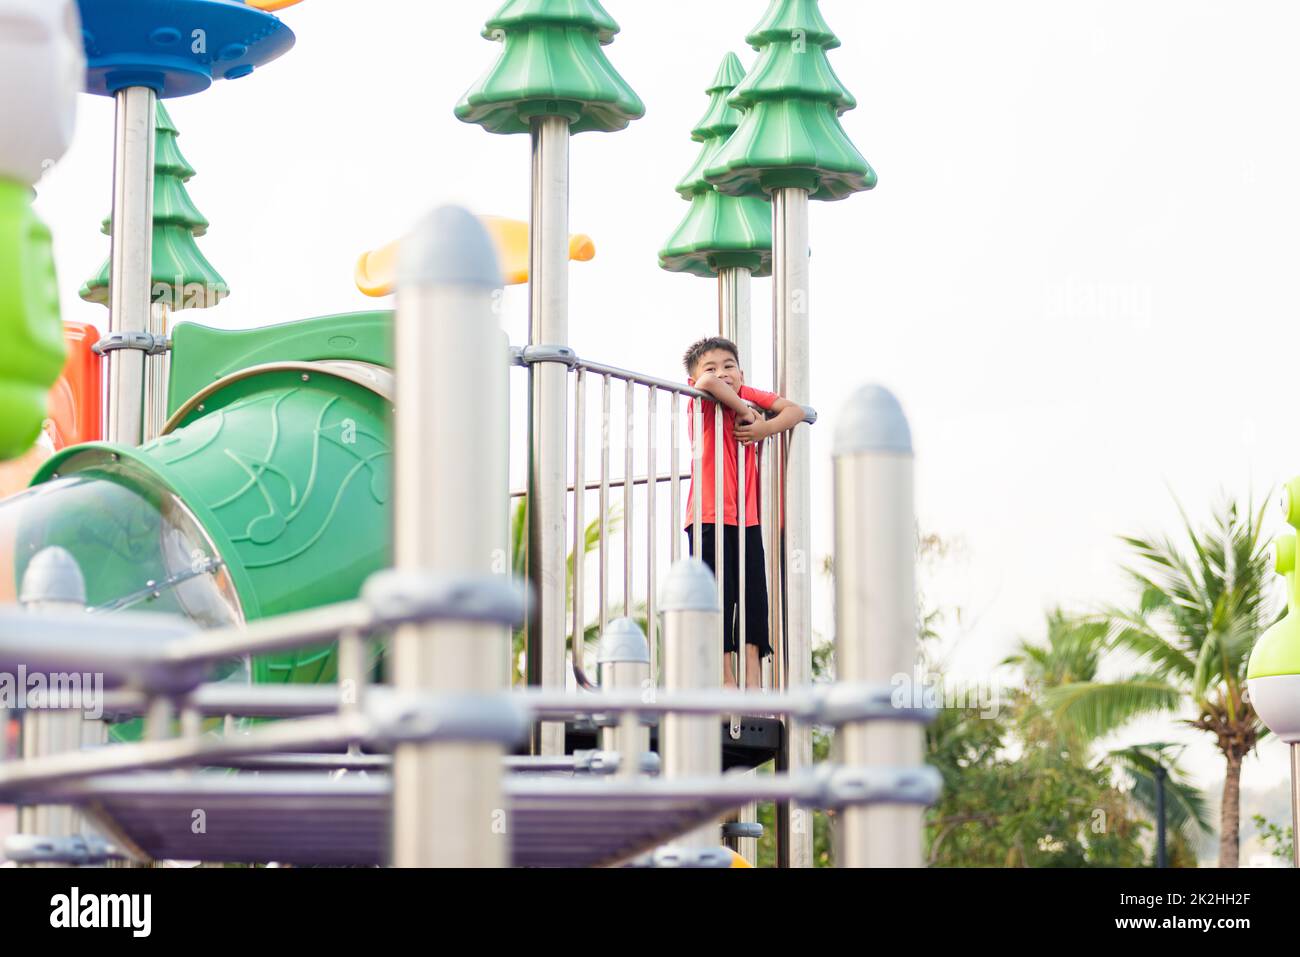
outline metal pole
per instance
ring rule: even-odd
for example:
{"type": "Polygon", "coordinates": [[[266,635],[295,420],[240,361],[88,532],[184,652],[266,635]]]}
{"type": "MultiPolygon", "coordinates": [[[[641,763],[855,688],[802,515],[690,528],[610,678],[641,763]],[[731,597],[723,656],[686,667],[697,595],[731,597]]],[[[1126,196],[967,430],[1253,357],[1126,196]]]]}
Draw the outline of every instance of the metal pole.
{"type": "MultiPolygon", "coordinates": [[[[714,466],[713,501],[715,514],[714,525],[714,570],[718,605],[722,612],[718,619],[718,633],[716,638],[721,656],[725,640],[727,610],[725,604],[725,554],[724,549],[725,535],[724,462],[723,448],[724,420],[722,404],[715,400],[712,404],[712,413],[714,420],[714,445],[713,450],[714,466]]],[[[723,666],[727,674],[731,672],[730,666],[723,655],[723,666]]]]}
{"type": "MultiPolygon", "coordinates": [[[[666,693],[688,689],[716,689],[721,681],[722,665],[721,646],[717,638],[720,611],[713,576],[701,559],[693,558],[675,562],[665,578],[661,603],[664,619],[663,678],[666,693]]],[[[716,777],[721,774],[721,726],[716,715],[698,716],[666,714],[660,723],[661,775],[666,778],[716,777]]],[[[719,822],[713,821],[674,841],[680,846],[717,847],[720,843],[719,822]]]]}
{"type": "Polygon", "coordinates": [[[574,385],[575,396],[574,433],[573,563],[572,653],[574,676],[580,686],[591,686],[586,673],[585,650],[585,602],[584,589],[586,548],[585,543],[585,454],[586,372],[582,369],[577,369],[574,385]]]}
{"type": "Polygon", "coordinates": [[[646,634],[650,656],[650,676],[656,675],[658,665],[656,571],[657,555],[657,501],[659,485],[656,479],[657,421],[658,388],[650,385],[647,394],[647,457],[646,474],[649,479],[646,484],[647,506],[646,526],[647,530],[647,553],[646,634]]]}
{"type": "MultiPolygon", "coordinates": [[[[46,548],[34,555],[23,574],[19,597],[19,601],[29,613],[38,616],[44,612],[83,611],[87,602],[84,578],[75,558],[63,548],[55,546],[46,548]]],[[[23,712],[20,756],[28,759],[81,749],[86,720],[79,710],[43,710],[39,707],[23,712]]],[[[19,809],[18,832],[52,838],[68,837],[80,832],[85,826],[82,816],[70,806],[36,805],[19,809]]],[[[58,701],[36,702],[48,706],[58,705],[58,701]]],[[[82,685],[82,695],[88,690],[82,685]]]]}
{"type": "MultiPolygon", "coordinates": [[[[110,302],[109,332],[149,332],[151,321],[152,212],[156,94],[148,87],[128,87],[115,93],[116,113],[114,152],[114,183],[111,235],[110,302]]],[[[107,441],[132,446],[141,444],[144,426],[145,353],[137,349],[119,349],[106,354],[106,393],[103,433],[107,441]]]]}
{"type": "Polygon", "coordinates": [[[602,635],[608,624],[608,547],[609,476],[610,462],[609,450],[611,383],[610,375],[606,374],[602,378],[601,449],[599,500],[599,539],[598,543],[599,559],[599,612],[600,630],[602,635]]]}
{"type": "MultiPolygon", "coordinates": [[[[529,461],[528,466],[528,577],[534,589],[535,603],[528,627],[528,683],[548,687],[565,687],[566,590],[566,410],[568,371],[561,363],[545,362],[530,365],[529,461]]],[[[532,178],[530,222],[530,344],[560,346],[568,343],[568,238],[569,120],[562,116],[541,116],[531,120],[532,178]]],[[[532,749],[534,754],[553,755],[565,753],[563,723],[542,722],[535,731],[532,749]]]]}
{"type": "Polygon", "coordinates": [[[1168,771],[1158,762],[1155,770],[1156,798],[1157,837],[1156,845],[1157,855],[1157,868],[1163,869],[1168,867],[1167,858],[1166,823],[1165,804],[1165,784],[1168,771]]]}
{"type": "MultiPolygon", "coordinates": [[[[788,186],[772,191],[773,227],[773,281],[776,371],[776,392],[800,405],[811,405],[809,353],[809,296],[808,191],[788,186]]],[[[811,621],[812,596],[811,513],[811,460],[807,431],[797,427],[782,438],[783,452],[778,470],[783,473],[784,555],[781,562],[785,639],[783,677],[787,688],[810,683],[812,676],[811,621]]],[[[778,807],[778,864],[791,867],[812,867],[813,835],[809,812],[786,803],[778,807]]],[[[812,764],[811,728],[789,721],[777,768],[796,774],[812,764]]]]}
{"type": "Polygon", "coordinates": [[[623,616],[631,617],[633,606],[633,535],[634,531],[633,508],[633,469],[635,386],[633,382],[627,381],[624,388],[625,406],[625,430],[623,504],[623,542],[624,546],[623,563],[623,616]]]}
{"type": "Polygon", "coordinates": [[[679,432],[680,425],[679,412],[679,393],[675,391],[671,392],[670,408],[670,520],[671,524],[670,561],[675,563],[680,557],[680,546],[681,532],[680,519],[679,432]]]}
{"type": "Polygon", "coordinates": [[[1300,869],[1300,741],[1291,741],[1290,745],[1291,769],[1293,829],[1293,867],[1300,869]]]}
{"type": "MultiPolygon", "coordinates": [[[[885,389],[869,386],[856,391],[840,414],[834,444],[834,551],[836,623],[836,664],[838,681],[910,687],[915,667],[917,644],[914,580],[915,556],[912,447],[909,428],[898,401],[885,389]]],[[[923,807],[878,805],[845,808],[837,825],[837,864],[844,867],[917,867],[921,866],[923,807]]],[[[837,744],[845,766],[919,767],[923,757],[923,729],[914,722],[877,721],[847,724],[837,731],[837,744]]]]}
{"type": "MultiPolygon", "coordinates": [[[[498,452],[484,438],[501,429],[508,418],[507,367],[492,299],[502,282],[492,242],[478,220],[465,210],[446,206],[431,214],[402,245],[395,338],[397,400],[394,487],[394,563],[397,568],[452,574],[494,574],[491,539],[509,484],[498,452]],[[458,408],[458,420],[449,426],[440,410],[458,408]]],[[[433,743],[396,746],[393,761],[393,863],[397,866],[502,866],[508,862],[508,834],[500,777],[503,748],[495,743],[433,743]]],[[[485,692],[503,690],[502,645],[493,626],[458,621],[399,628],[395,641],[394,682],[401,690],[485,692]]]]}
{"type": "Polygon", "coordinates": [[[739,366],[748,374],[752,371],[751,330],[751,271],[744,267],[723,267],[718,273],[719,335],[729,339],[737,346],[739,366]]]}
{"type": "MultiPolygon", "coordinates": [[[[167,393],[170,359],[170,351],[147,357],[145,388],[145,417],[142,441],[147,442],[158,437],[167,418],[167,393]]],[[[152,303],[150,310],[150,332],[157,338],[166,338],[169,326],[169,305],[165,302],[152,303]]]]}
{"type": "MultiPolygon", "coordinates": [[[[644,691],[650,680],[650,653],[646,636],[630,616],[612,620],[601,637],[598,655],[599,682],[602,690],[644,691]]],[[[601,749],[615,751],[620,755],[619,777],[633,777],[638,775],[642,757],[650,748],[649,728],[643,725],[635,712],[626,712],[617,725],[600,729],[601,749]]]]}

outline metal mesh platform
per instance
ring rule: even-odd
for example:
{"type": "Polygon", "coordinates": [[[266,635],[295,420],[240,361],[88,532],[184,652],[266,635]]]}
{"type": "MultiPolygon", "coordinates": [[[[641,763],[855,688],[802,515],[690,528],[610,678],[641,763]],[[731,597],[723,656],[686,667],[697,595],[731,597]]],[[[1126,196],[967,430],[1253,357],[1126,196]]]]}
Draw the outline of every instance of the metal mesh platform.
{"type": "MultiPolygon", "coordinates": [[[[41,794],[41,801],[76,804],[86,809],[113,842],[154,859],[252,863],[273,861],[301,865],[382,865],[388,858],[390,779],[385,775],[331,777],[319,774],[262,773],[257,775],[145,773],[107,776],[68,783],[41,794]]],[[[616,864],[666,842],[744,803],[745,797],[723,781],[590,780],[516,774],[503,781],[509,810],[513,865],[582,867],[616,864]]]]}

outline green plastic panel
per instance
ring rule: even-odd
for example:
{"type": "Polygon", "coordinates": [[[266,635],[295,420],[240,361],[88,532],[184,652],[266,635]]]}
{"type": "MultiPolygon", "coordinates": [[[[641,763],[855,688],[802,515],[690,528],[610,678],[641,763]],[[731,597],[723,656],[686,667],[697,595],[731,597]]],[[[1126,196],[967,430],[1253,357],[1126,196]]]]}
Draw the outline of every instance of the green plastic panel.
{"type": "Polygon", "coordinates": [[[733,195],[760,195],[782,187],[806,188],[814,200],[838,200],[876,185],[876,174],[849,140],[840,125],[833,104],[798,100],[782,101],[770,100],[758,102],[746,112],[741,125],[716,155],[705,176],[721,192],[733,195]]]}
{"type": "Polygon", "coordinates": [[[744,266],[760,277],[771,272],[771,211],[768,202],[762,196],[728,196],[720,194],[705,178],[705,171],[741,121],[742,113],[728,103],[728,96],[745,75],[739,58],[729,52],[724,58],[706,92],[710,97],[708,109],[692,131],[691,138],[703,144],[695,163],[676,187],[679,194],[691,202],[691,207],[659,254],[659,265],[666,270],[710,277],[725,266],[744,266]]]}
{"type": "Polygon", "coordinates": [[[746,37],[746,42],[757,50],[773,42],[794,37],[802,37],[803,43],[812,44],[824,50],[834,49],[841,44],[821,14],[817,0],[783,0],[783,2],[771,2],[761,21],[746,37]]]}
{"type": "Polygon", "coordinates": [[[190,322],[179,323],[174,329],[171,374],[168,401],[168,415],[172,414],[187,400],[217,380],[245,368],[275,362],[339,359],[359,361],[392,368],[392,310],[382,310],[339,314],[244,330],[222,330],[190,322]]]}
{"type": "MultiPolygon", "coordinates": [[[[1296,613],[1300,605],[1300,595],[1296,591],[1296,572],[1297,540],[1295,534],[1284,534],[1277,538],[1275,548],[1275,571],[1286,579],[1287,587],[1288,609],[1284,617],[1264,632],[1255,645],[1248,664],[1248,678],[1252,679],[1284,675],[1300,675],[1300,614],[1296,613]]],[[[1294,513],[1296,506],[1295,493],[1296,479],[1289,483],[1290,499],[1288,521],[1294,526],[1298,519],[1294,513]]]]}
{"type": "Polygon", "coordinates": [[[744,112],[738,128],[710,160],[704,175],[720,192],[738,196],[759,195],[784,186],[807,189],[814,200],[837,200],[876,186],[876,174],[848,138],[838,118],[857,103],[835,74],[825,54],[840,44],[823,19],[816,0],[771,0],[766,14],[748,38],[761,55],[750,73],[733,91],[728,103],[744,112]]]}
{"type": "Polygon", "coordinates": [[[0,352],[0,460],[16,457],[29,449],[38,436],[47,412],[47,394],[62,370],[66,358],[50,232],[30,209],[30,189],[14,181],[0,179],[0,332],[5,346],[0,352]]]}
{"type": "Polygon", "coordinates": [[[597,0],[509,0],[486,24],[484,36],[503,43],[497,61],[457,104],[454,114],[463,121],[478,124],[490,132],[504,134],[529,132],[532,117],[551,115],[567,116],[571,133],[619,131],[644,114],[644,104],[610,64],[601,47],[610,42],[619,28],[597,0]]]}
{"type": "MultiPolygon", "coordinates": [[[[196,409],[173,431],[137,449],[97,444],[67,449],[45,464],[36,482],[65,473],[87,449],[106,449],[147,469],[184,501],[211,538],[230,572],[246,619],[276,615],[355,598],[367,576],[391,563],[391,479],[390,404],[371,390],[323,371],[306,375],[297,369],[269,371],[233,381],[204,400],[202,413],[196,409]]],[[[260,682],[329,682],[337,675],[333,645],[254,659],[253,679],[260,682]]]]}
{"type": "MultiPolygon", "coordinates": [[[[159,100],[156,115],[151,276],[154,302],[168,302],[173,309],[206,308],[216,305],[229,294],[229,287],[200,251],[194,239],[206,233],[209,223],[190,198],[184,185],[195,173],[178,148],[176,126],[159,100]]],[[[97,273],[85,282],[78,293],[83,300],[108,305],[111,261],[106,260],[97,273]]],[[[111,234],[110,218],[103,221],[102,232],[111,234]]]]}

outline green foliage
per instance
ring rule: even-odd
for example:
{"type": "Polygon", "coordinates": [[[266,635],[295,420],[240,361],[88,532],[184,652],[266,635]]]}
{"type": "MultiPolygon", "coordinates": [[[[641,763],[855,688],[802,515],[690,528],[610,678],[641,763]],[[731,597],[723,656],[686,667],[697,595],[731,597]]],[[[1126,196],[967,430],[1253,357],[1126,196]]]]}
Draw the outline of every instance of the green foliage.
{"type": "MultiPolygon", "coordinates": [[[[526,577],[527,522],[527,497],[520,497],[511,515],[511,567],[513,576],[519,581],[526,577]]],[[[515,630],[512,637],[512,668],[513,684],[523,684],[527,681],[524,669],[525,631],[521,628],[515,630]]],[[[573,651],[573,636],[572,631],[574,587],[574,552],[570,551],[566,559],[566,621],[571,626],[566,638],[566,649],[573,651]]],[[[648,632],[644,603],[637,601],[629,612],[611,604],[609,612],[611,618],[626,615],[633,618],[644,632],[648,632]]],[[[599,548],[600,522],[598,517],[587,525],[584,533],[583,550],[584,557],[599,548]]],[[[589,651],[599,640],[599,620],[584,625],[583,640],[584,661],[591,661],[589,651]]],[[[615,504],[606,515],[607,536],[615,534],[622,525],[621,509],[615,504]]],[[[588,675],[594,679],[594,672],[588,675]]]]}
{"type": "MultiPolygon", "coordinates": [[[[1195,866],[1192,843],[1198,831],[1208,827],[1203,799],[1171,758],[1158,754],[1167,745],[1143,745],[1092,758],[1090,738],[1073,725],[1060,722],[1043,703],[1053,689],[1093,681],[1104,656],[1109,629],[1101,622],[1070,617],[1056,609],[1048,614],[1044,642],[1023,642],[1003,663],[1018,668],[1022,683],[999,689],[999,706],[981,711],[975,708],[945,708],[926,734],[929,759],[942,773],[946,790],[927,820],[927,855],[932,866],[1142,866],[1148,862],[1144,838],[1154,832],[1155,761],[1167,768],[1166,797],[1172,863],[1195,866]]],[[[932,636],[922,643],[926,650],[933,648],[932,636]]]]}
{"type": "Polygon", "coordinates": [[[1254,814],[1252,820],[1266,849],[1271,855],[1284,861],[1289,865],[1293,862],[1294,844],[1294,830],[1292,826],[1283,826],[1267,820],[1262,814],[1254,814]]]}
{"type": "Polygon", "coordinates": [[[1267,733],[1244,694],[1250,651],[1274,615],[1267,544],[1261,533],[1263,510],[1224,499],[1215,509],[1207,528],[1196,528],[1181,508],[1183,544],[1168,536],[1122,537],[1138,561],[1126,570],[1137,594],[1134,608],[1107,608],[1092,621],[1107,628],[1106,655],[1122,652],[1137,662],[1127,673],[1101,681],[1093,676],[1045,690],[1043,705],[1065,726],[1086,739],[1096,739],[1145,716],[1182,713],[1179,723],[1211,735],[1225,760],[1225,779],[1220,824],[1220,866],[1238,865],[1239,787],[1241,763],[1267,733]]]}

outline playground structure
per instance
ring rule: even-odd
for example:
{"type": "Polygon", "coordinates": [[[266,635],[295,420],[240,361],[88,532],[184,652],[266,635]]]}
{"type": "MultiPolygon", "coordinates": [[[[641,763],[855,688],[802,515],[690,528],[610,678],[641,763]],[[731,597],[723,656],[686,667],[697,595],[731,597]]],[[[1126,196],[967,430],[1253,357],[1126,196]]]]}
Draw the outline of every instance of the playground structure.
{"type": "MultiPolygon", "coordinates": [[[[454,108],[461,120],[532,139],[532,198],[524,263],[521,227],[445,208],[428,215],[402,243],[363,256],[357,285],[372,296],[397,291],[397,309],[329,316],[234,333],[170,320],[176,308],[216,306],[230,290],[192,242],[208,225],[183,191],[191,169],[160,100],[247,75],[290,49],[294,34],[262,4],[232,0],[141,0],[129,16],[105,0],[73,4],[0,3],[0,15],[48,25],[80,14],[87,91],[115,97],[117,116],[110,260],[81,293],[109,305],[108,333],[95,344],[103,372],[102,440],[67,445],[41,464],[28,490],[0,502],[0,550],[17,604],[0,608],[0,674],[42,675],[66,693],[22,701],[22,759],[0,762],[0,802],[21,804],[20,831],[4,854],[29,864],[164,860],[425,866],[729,865],[755,856],[754,801],[775,801],[779,865],[812,865],[812,807],[839,810],[837,864],[920,865],[921,808],[937,796],[938,775],[921,764],[924,709],[896,702],[895,676],[911,677],[915,653],[910,431],[895,398],[865,386],[838,416],[835,440],[836,683],[812,682],[810,536],[808,199],[839,200],[876,183],[837,119],[855,104],[824,55],[839,44],[812,0],[774,0],[747,40],[761,55],[747,77],[734,53],[722,60],[693,136],[703,148],[677,190],[692,206],[659,257],[663,268],[716,279],[720,334],[733,338],[751,369],[750,275],[774,276],[772,387],[806,408],[805,425],[760,444],[761,488],[737,490],[760,501],[775,657],[764,695],[722,689],[721,585],[701,562],[682,558],[681,480],[699,476],[701,448],[679,450],[684,398],[722,434],[722,406],[689,385],[588,359],[573,348],[568,325],[568,261],[592,258],[591,241],[569,233],[570,136],[623,129],[644,107],[603,54],[619,28],[596,0],[509,0],[486,24],[484,36],[502,43],[497,62],[454,108]],[[505,280],[529,282],[530,341],[510,348],[492,306],[505,280]],[[526,500],[525,589],[510,580],[511,501],[526,500]],[[509,393],[522,385],[530,398],[527,436],[509,436],[509,393]],[[811,729],[820,723],[837,729],[835,761],[813,764],[811,729]],[[514,628],[523,626],[526,687],[512,689],[514,628]],[[583,642],[592,608],[599,638],[594,679],[583,642]],[[527,488],[508,489],[509,459],[525,455],[527,488]],[[67,674],[101,676],[102,689],[57,684],[67,674]],[[456,429],[435,422],[433,409],[461,409],[456,429]],[[599,570],[592,588],[584,559],[592,536],[599,570]],[[773,761],[775,774],[722,774],[773,761]],[[203,24],[204,53],[182,42],[203,24]],[[192,809],[205,809],[206,830],[193,829],[192,809]]],[[[58,373],[57,314],[47,301],[0,305],[37,331],[45,362],[24,364],[28,420],[58,373]]],[[[722,442],[714,448],[715,501],[722,497],[722,442]]],[[[36,181],[30,166],[0,173],[36,181]]]]}

